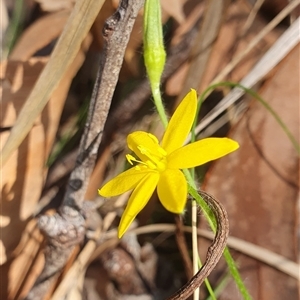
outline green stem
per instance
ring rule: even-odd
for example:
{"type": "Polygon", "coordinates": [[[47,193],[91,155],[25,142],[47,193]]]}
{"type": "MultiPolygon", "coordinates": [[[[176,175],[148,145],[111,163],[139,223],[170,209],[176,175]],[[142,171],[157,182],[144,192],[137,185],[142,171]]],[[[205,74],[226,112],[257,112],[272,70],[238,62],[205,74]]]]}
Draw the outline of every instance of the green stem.
{"type": "MultiPolygon", "coordinates": [[[[218,297],[222,292],[228,283],[229,283],[230,279],[230,273],[226,273],[225,277],[222,278],[220,283],[218,283],[217,287],[216,285],[214,292],[215,290],[215,295],[218,297]]],[[[214,300],[216,299],[211,299],[213,298],[209,296],[206,300],[214,300]]]]}
{"type": "MultiPolygon", "coordinates": [[[[204,281],[207,289],[210,295],[210,298],[213,300],[217,300],[216,294],[215,293],[211,286],[211,285],[208,279],[206,278],[204,281]]],[[[201,257],[198,257],[199,261],[199,266],[201,269],[202,264],[200,258],[201,257]]]]}
{"type": "MultiPolygon", "coordinates": [[[[196,140],[196,128],[198,120],[199,113],[202,105],[203,100],[202,102],[201,94],[198,98],[198,102],[197,109],[195,117],[191,130],[191,143],[195,142],[196,140]]],[[[192,177],[193,181],[195,181],[195,168],[191,168],[193,169],[190,169],[190,173],[192,177]]]]}
{"type": "Polygon", "coordinates": [[[2,54],[3,58],[7,58],[10,53],[12,50],[16,42],[18,36],[20,32],[22,24],[22,17],[23,13],[24,1],[22,0],[16,0],[15,2],[14,9],[12,15],[12,17],[5,36],[5,40],[4,42],[5,44],[4,49],[2,54]]]}
{"type": "Polygon", "coordinates": [[[235,262],[231,255],[231,254],[228,247],[226,247],[224,251],[223,255],[226,261],[229,268],[229,270],[237,285],[242,295],[245,300],[251,300],[252,298],[249,293],[246,287],[245,286],[243,281],[241,277],[235,262]]]}
{"type": "MultiPolygon", "coordinates": [[[[239,290],[241,294],[245,300],[250,300],[252,299],[244,284],[236,265],[232,257],[228,248],[229,247],[226,247],[223,254],[229,268],[231,275],[235,281],[239,290]]],[[[217,227],[215,218],[211,211],[209,207],[203,199],[194,188],[195,187],[191,186],[189,188],[189,192],[191,195],[197,202],[201,208],[210,226],[214,233],[216,232],[217,227]]]]}
{"type": "MultiPolygon", "coordinates": [[[[190,173],[189,170],[185,169],[184,168],[183,172],[187,180],[189,185],[195,190],[196,190],[196,187],[193,174],[190,173]]],[[[204,282],[205,282],[206,287],[212,299],[216,300],[216,297],[208,279],[206,278],[204,282]]],[[[197,251],[198,260],[201,267],[201,261],[197,251]]],[[[195,222],[196,224],[196,220],[192,219],[192,225],[193,227],[195,222]]],[[[203,200],[204,205],[207,205],[205,201],[203,200]]],[[[197,203],[197,201],[196,200],[192,200],[192,201],[197,203]]],[[[208,208],[207,208],[208,210],[210,209],[208,208]]],[[[193,218],[193,215],[192,216],[193,218]]]]}
{"type": "MultiPolygon", "coordinates": [[[[184,173],[189,185],[189,191],[192,196],[196,201],[201,208],[210,226],[214,233],[216,232],[217,226],[214,214],[211,211],[209,207],[196,190],[196,187],[194,177],[194,170],[192,174],[187,170],[183,170],[184,173]]],[[[244,284],[234,261],[230,253],[228,248],[226,247],[223,254],[229,268],[231,274],[236,283],[238,288],[239,288],[240,292],[245,300],[250,300],[251,297],[244,284]]],[[[217,85],[212,85],[203,92],[200,96],[198,102],[197,114],[196,115],[191,132],[191,142],[195,141],[196,137],[195,134],[195,130],[197,123],[197,119],[200,108],[206,94],[217,85]]],[[[214,299],[215,295],[212,290],[211,298],[214,299]]],[[[210,290],[207,285],[208,290],[210,290]]]]}
{"type": "Polygon", "coordinates": [[[160,90],[160,88],[158,84],[151,84],[151,86],[154,102],[155,105],[160,118],[165,128],[167,127],[168,123],[168,119],[163,105],[160,90]]]}
{"type": "MultiPolygon", "coordinates": [[[[200,266],[201,268],[201,263],[198,251],[198,241],[197,222],[197,205],[196,201],[191,201],[191,206],[192,225],[191,223],[192,229],[192,256],[193,270],[193,274],[197,273],[199,269],[199,263],[200,261],[200,266]]],[[[200,291],[200,286],[199,288],[195,289],[193,294],[193,298],[194,300],[198,300],[199,299],[200,291]]]]}
{"type": "Polygon", "coordinates": [[[212,288],[208,279],[206,278],[204,281],[207,289],[210,295],[210,298],[213,300],[217,300],[216,296],[213,289],[212,288]]]}

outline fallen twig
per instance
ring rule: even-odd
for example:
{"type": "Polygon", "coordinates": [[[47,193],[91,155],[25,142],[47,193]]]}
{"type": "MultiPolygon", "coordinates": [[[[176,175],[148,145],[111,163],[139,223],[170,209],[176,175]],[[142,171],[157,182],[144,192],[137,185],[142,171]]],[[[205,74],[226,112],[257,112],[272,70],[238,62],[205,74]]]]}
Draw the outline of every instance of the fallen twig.
{"type": "Polygon", "coordinates": [[[123,60],[125,51],[135,19],[144,1],[142,0],[122,0],[117,10],[110,18],[106,20],[103,30],[103,34],[105,41],[104,49],[101,58],[100,65],[91,101],[90,105],[88,118],[80,145],[79,153],[77,158],[75,167],[71,175],[63,202],[59,212],[52,216],[41,216],[39,220],[40,229],[44,232],[47,238],[47,243],[45,251],[46,261],[42,272],[26,299],[42,299],[45,294],[52,285],[59,272],[65,265],[75,246],[81,243],[85,235],[85,219],[91,208],[85,205],[84,197],[86,190],[88,181],[94,166],[105,123],[123,60]]]}

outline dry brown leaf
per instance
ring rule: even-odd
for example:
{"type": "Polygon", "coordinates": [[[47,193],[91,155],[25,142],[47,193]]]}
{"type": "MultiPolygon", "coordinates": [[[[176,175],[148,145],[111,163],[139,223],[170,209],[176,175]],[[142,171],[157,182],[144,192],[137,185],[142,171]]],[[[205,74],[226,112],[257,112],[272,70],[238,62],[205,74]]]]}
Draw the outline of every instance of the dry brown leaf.
{"type": "Polygon", "coordinates": [[[3,38],[6,31],[9,23],[9,19],[7,10],[6,6],[4,2],[4,0],[0,0],[0,44],[3,45],[3,38]]]}
{"type": "MultiPolygon", "coordinates": [[[[220,31],[219,36],[214,45],[203,77],[200,83],[196,78],[197,86],[191,87],[189,88],[198,88],[199,92],[203,91],[226,65],[230,62],[232,58],[243,51],[249,42],[265,25],[263,22],[256,21],[254,26],[246,37],[242,39],[238,39],[243,25],[246,20],[249,13],[249,7],[244,5],[242,2],[236,2],[228,6],[226,18],[220,31]]],[[[280,31],[276,31],[269,34],[260,45],[261,46],[250,53],[235,69],[230,75],[230,80],[238,81],[243,78],[267,48],[268,49],[280,35],[280,31]]],[[[187,62],[167,81],[166,88],[168,95],[177,95],[181,92],[182,86],[186,76],[189,64],[187,62]]]]}
{"type": "Polygon", "coordinates": [[[200,18],[204,11],[205,7],[204,3],[201,2],[197,3],[193,3],[193,7],[189,1],[189,7],[191,11],[185,17],[185,22],[179,25],[174,32],[173,37],[172,35],[171,45],[177,45],[182,39],[185,34],[192,29],[195,24],[200,18]]]}
{"type": "MultiPolygon", "coordinates": [[[[62,110],[71,82],[85,58],[85,54],[91,43],[91,35],[88,34],[72,64],[68,67],[67,71],[42,113],[37,119],[29,135],[10,159],[1,172],[3,173],[1,184],[2,193],[1,230],[2,235],[0,249],[1,265],[1,274],[5,274],[5,280],[1,281],[1,299],[16,299],[18,294],[21,298],[25,296],[40,272],[43,264],[43,256],[38,252],[41,246],[42,238],[40,232],[32,227],[32,223],[28,221],[34,211],[42,190],[47,171],[45,164],[54,141],[62,110]]],[[[27,97],[49,58],[29,58],[38,50],[46,45],[52,40],[58,37],[68,16],[68,11],[47,16],[37,21],[25,32],[15,48],[12,57],[15,61],[11,60],[1,65],[1,75],[3,92],[1,122],[1,126],[8,130],[1,133],[1,145],[3,145],[8,135],[10,127],[14,125],[15,120],[27,97]],[[52,28],[55,23],[57,28],[52,28]]]]}
{"type": "Polygon", "coordinates": [[[36,279],[42,268],[44,263],[44,256],[41,250],[41,248],[43,237],[36,225],[36,220],[31,220],[28,224],[25,230],[23,230],[22,240],[17,248],[14,252],[14,259],[0,267],[1,274],[6,276],[2,276],[0,292],[0,299],[23,299],[27,293],[22,293],[18,296],[20,289],[28,291],[36,279]]]}
{"type": "Polygon", "coordinates": [[[139,49],[142,43],[143,33],[141,29],[143,25],[143,16],[142,12],[140,12],[137,17],[134,25],[132,31],[127,47],[124,58],[124,61],[122,69],[120,75],[120,81],[125,81],[129,79],[127,78],[134,76],[138,76],[140,73],[140,64],[139,62],[141,58],[141,54],[139,49]]]}
{"type": "MultiPolygon", "coordinates": [[[[193,27],[200,18],[204,11],[205,5],[201,2],[196,4],[194,3],[188,2],[189,8],[193,5],[191,12],[187,15],[185,21],[176,29],[172,38],[171,44],[176,45],[180,42],[185,34],[193,27]]],[[[189,68],[189,64],[185,63],[167,80],[166,85],[166,93],[171,96],[177,96],[181,91],[184,80],[189,68]]]]}
{"type": "Polygon", "coordinates": [[[73,63],[75,58],[81,47],[84,43],[82,43],[87,37],[92,24],[101,8],[104,0],[78,0],[75,5],[62,33],[57,42],[50,59],[40,75],[37,81],[21,111],[16,122],[13,127],[9,136],[1,151],[3,166],[10,156],[24,140],[33,125],[34,121],[44,108],[52,94],[68,71],[68,67],[73,63]]]}
{"type": "MultiPolygon", "coordinates": [[[[266,23],[257,18],[247,35],[243,38],[239,38],[243,25],[249,13],[246,8],[236,3],[236,5],[232,5],[228,11],[227,22],[222,27],[219,38],[216,42],[209,61],[208,64],[207,71],[202,81],[199,85],[199,92],[203,91],[213,80],[226,65],[230,63],[233,58],[243,52],[250,42],[264,27],[266,23]]],[[[239,82],[249,71],[253,66],[278,38],[282,34],[282,30],[277,30],[270,32],[258,46],[247,55],[229,75],[227,79],[231,81],[239,82]]]]}
{"type": "MultiPolygon", "coordinates": [[[[85,45],[79,53],[45,108],[41,116],[37,120],[29,135],[9,161],[2,171],[1,187],[2,191],[1,232],[1,273],[7,275],[7,281],[1,289],[1,299],[8,299],[8,293],[11,299],[16,299],[15,297],[21,285],[25,296],[42,267],[42,257],[37,255],[40,247],[41,237],[38,229],[35,234],[25,234],[32,229],[31,223],[27,224],[30,216],[33,212],[39,199],[47,170],[45,164],[53,143],[63,106],[72,78],[77,72],[85,57],[85,53],[91,41],[90,35],[85,41],[85,45]],[[25,275],[30,271],[30,276],[25,275]],[[10,263],[6,262],[9,257],[10,263]]],[[[42,58],[33,58],[26,62],[8,61],[2,67],[1,78],[4,78],[3,105],[3,119],[0,126],[8,127],[12,125],[19,110],[35,82],[48,59],[42,58]]],[[[5,142],[8,132],[2,132],[1,141],[5,142]]]]}
{"type": "MultiPolygon", "coordinates": [[[[231,235],[241,238],[284,256],[293,261],[297,261],[297,220],[296,216],[299,191],[299,157],[288,138],[268,111],[260,104],[253,100],[251,107],[232,134],[231,137],[240,143],[240,149],[235,153],[217,162],[212,169],[205,184],[205,189],[215,195],[225,206],[229,215],[231,235]]],[[[296,48],[283,60],[261,89],[260,94],[279,115],[299,142],[299,43],[296,48]]],[[[254,299],[264,300],[273,299],[297,299],[297,284],[296,280],[254,260],[246,257],[240,257],[238,261],[242,276],[254,299]]],[[[223,299],[228,299],[228,295],[234,295],[238,292],[232,283],[225,289],[223,299]]]]}
{"type": "Polygon", "coordinates": [[[215,40],[218,38],[227,8],[227,0],[221,3],[217,0],[211,0],[206,4],[200,28],[198,24],[198,32],[196,36],[191,50],[190,57],[190,66],[180,93],[176,100],[175,105],[177,105],[190,89],[190,88],[198,85],[198,82],[201,82],[207,68],[207,64],[212,51],[215,40]]]}
{"type": "MultiPolygon", "coordinates": [[[[5,225],[2,223],[1,256],[1,265],[5,262],[18,244],[26,224],[26,219],[31,215],[40,196],[42,186],[45,175],[45,165],[46,155],[49,150],[44,147],[46,131],[41,121],[41,118],[37,119],[29,137],[23,143],[18,152],[14,153],[7,164],[2,171],[1,189],[2,193],[1,199],[2,203],[1,219],[5,219],[5,225]],[[12,229],[15,233],[12,237],[11,233],[12,229]]],[[[40,59],[32,59],[27,62],[15,62],[17,61],[4,62],[1,66],[2,73],[0,78],[4,81],[2,93],[3,95],[1,121],[1,127],[9,128],[13,125],[17,115],[37,78],[47,61],[47,59],[44,58],[40,59]]],[[[9,134],[9,129],[1,134],[1,141],[3,145],[9,134]]]]}
{"type": "Polygon", "coordinates": [[[47,45],[52,41],[58,38],[61,33],[68,18],[71,11],[63,11],[61,12],[53,13],[40,18],[35,22],[27,29],[23,33],[15,47],[10,55],[10,60],[16,60],[25,61],[34,55],[37,51],[41,49],[47,45]]]}
{"type": "Polygon", "coordinates": [[[184,23],[185,19],[184,8],[185,3],[186,5],[187,0],[161,0],[161,3],[162,9],[167,15],[172,17],[180,24],[184,23]]]}
{"type": "MultiPolygon", "coordinates": [[[[72,78],[76,74],[84,59],[86,51],[91,41],[90,37],[86,39],[85,46],[77,56],[74,62],[69,68],[65,76],[51,98],[48,104],[41,115],[36,121],[29,135],[23,142],[16,152],[12,156],[2,170],[2,179],[1,183],[2,195],[2,220],[4,220],[2,231],[1,260],[1,264],[5,262],[19,243],[22,233],[28,219],[34,211],[40,196],[47,170],[45,164],[53,143],[59,122],[61,113],[72,78]],[[12,236],[10,230],[14,230],[16,234],[12,236]]],[[[2,71],[1,78],[4,82],[3,87],[3,97],[1,126],[10,128],[13,124],[27,96],[31,90],[47,61],[45,58],[32,58],[27,62],[20,62],[14,61],[4,62],[1,69],[2,71]]],[[[1,133],[1,142],[4,143],[10,131],[8,130],[1,133]]]]}
{"type": "Polygon", "coordinates": [[[75,2],[75,0],[35,0],[35,2],[39,3],[41,7],[42,10],[48,12],[52,12],[66,9],[69,10],[72,8],[75,2]]]}

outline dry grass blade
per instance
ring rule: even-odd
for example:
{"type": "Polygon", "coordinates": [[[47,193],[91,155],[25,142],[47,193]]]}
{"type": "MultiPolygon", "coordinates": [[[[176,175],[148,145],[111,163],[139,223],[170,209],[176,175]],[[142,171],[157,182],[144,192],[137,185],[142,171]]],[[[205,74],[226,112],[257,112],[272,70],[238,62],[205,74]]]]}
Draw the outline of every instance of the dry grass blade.
{"type": "MultiPolygon", "coordinates": [[[[262,58],[254,67],[244,78],[240,83],[242,85],[248,88],[252,87],[271,71],[300,41],[300,18],[298,18],[284,33],[277,41],[266,53],[262,58]]],[[[224,111],[244,94],[244,91],[238,88],[235,88],[208,114],[196,128],[196,133],[198,133],[211,123],[214,119],[224,111]]]]}
{"type": "Polygon", "coordinates": [[[5,164],[9,157],[18,147],[30,130],[36,118],[41,112],[53,92],[58,85],[61,79],[67,70],[67,68],[73,60],[78,52],[82,41],[86,36],[102,6],[105,0],[79,0],[76,3],[63,32],[52,54],[49,62],[44,69],[21,111],[8,139],[1,152],[2,160],[1,167],[5,164]]]}
{"type": "MultiPolygon", "coordinates": [[[[76,260],[72,265],[68,272],[60,283],[58,287],[53,294],[51,298],[53,300],[55,300],[64,299],[69,292],[76,284],[77,280],[80,276],[87,266],[87,262],[88,262],[92,254],[95,251],[96,247],[96,243],[94,239],[88,241],[84,248],[80,253],[80,254],[76,260]]],[[[97,239],[100,235],[100,231],[96,232],[94,237],[97,239]]]]}
{"type": "MultiPolygon", "coordinates": [[[[261,247],[237,238],[229,236],[227,242],[228,247],[232,248],[238,251],[256,259],[264,263],[269,265],[274,268],[283,272],[296,279],[300,279],[299,269],[300,265],[284,257],[266,249],[261,247]]],[[[176,226],[172,224],[153,224],[142,227],[133,230],[137,235],[142,234],[151,233],[159,231],[170,232],[175,232],[176,226]]],[[[198,229],[198,234],[208,239],[214,239],[214,234],[208,230],[198,229]]],[[[183,229],[187,232],[192,233],[192,228],[186,225],[183,229]]]]}
{"type": "Polygon", "coordinates": [[[222,71],[213,81],[213,83],[219,82],[220,81],[224,79],[241,61],[253,48],[272,30],[287,16],[300,4],[300,0],[296,0],[291,2],[290,3],[290,4],[285,7],[256,37],[256,38],[251,41],[246,49],[232,60],[231,63],[226,66],[222,71]]]}
{"type": "Polygon", "coordinates": [[[247,20],[244,25],[243,28],[241,35],[241,36],[245,34],[251,26],[252,25],[255,18],[259,10],[265,1],[266,0],[257,0],[254,5],[253,8],[250,13],[247,19],[247,20]]]}

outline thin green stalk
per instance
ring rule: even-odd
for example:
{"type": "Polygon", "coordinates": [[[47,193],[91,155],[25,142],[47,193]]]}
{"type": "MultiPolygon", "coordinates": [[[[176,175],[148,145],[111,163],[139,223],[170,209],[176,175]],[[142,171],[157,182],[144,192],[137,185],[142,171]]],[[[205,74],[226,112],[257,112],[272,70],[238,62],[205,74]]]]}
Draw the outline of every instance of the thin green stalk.
{"type": "Polygon", "coordinates": [[[194,122],[193,123],[191,131],[191,143],[196,141],[196,134],[195,130],[197,125],[199,113],[203,102],[203,97],[202,95],[204,94],[201,94],[198,98],[198,102],[197,109],[194,122]]]}
{"type": "Polygon", "coordinates": [[[24,1],[22,0],[16,0],[15,2],[14,9],[12,15],[12,17],[5,36],[5,47],[3,51],[3,59],[7,58],[14,46],[21,29],[22,16],[23,12],[24,1]]]}
{"type": "MultiPolygon", "coordinates": [[[[195,190],[197,189],[194,178],[193,174],[190,173],[189,170],[185,169],[184,168],[183,172],[188,182],[189,186],[190,186],[195,190]]],[[[206,278],[204,282],[205,282],[206,287],[212,299],[216,299],[216,297],[208,279],[206,278]]],[[[193,218],[192,217],[192,229],[194,229],[196,225],[197,222],[198,221],[193,218]]],[[[195,255],[197,254],[198,259],[201,266],[201,261],[197,250],[197,252],[195,255]]],[[[204,199],[203,201],[203,205],[207,205],[204,199]]],[[[207,206],[207,211],[211,211],[210,210],[207,206]]],[[[215,217],[214,216],[212,213],[211,218],[215,217]]],[[[192,200],[192,202],[196,202],[196,200],[192,200]]],[[[193,238],[193,242],[194,244],[194,240],[193,238]]],[[[194,256],[194,251],[193,254],[194,256]]],[[[191,216],[193,217],[193,215],[191,216]]]]}
{"type": "MultiPolygon", "coordinates": [[[[216,222],[214,214],[211,211],[209,207],[196,190],[195,180],[194,179],[194,173],[190,174],[189,170],[183,170],[189,185],[189,191],[192,196],[196,201],[203,211],[206,218],[213,232],[216,232],[216,222]]],[[[228,265],[230,272],[238,287],[241,293],[245,300],[252,299],[244,284],[239,273],[235,263],[230,253],[228,248],[226,247],[223,254],[226,261],[228,265]]],[[[193,124],[192,131],[192,136],[191,141],[195,141],[196,137],[195,136],[195,128],[197,123],[197,119],[200,107],[203,102],[205,94],[210,90],[206,89],[204,93],[199,97],[199,101],[197,113],[193,124]]]]}
{"type": "MultiPolygon", "coordinates": [[[[167,115],[166,115],[164,107],[162,103],[160,91],[159,87],[155,88],[157,89],[152,89],[152,91],[155,90],[156,92],[156,98],[154,94],[153,93],[154,101],[155,105],[162,122],[166,128],[168,124],[168,122],[167,115]]],[[[211,297],[211,299],[216,300],[216,297],[208,279],[205,279],[205,284],[209,293],[211,297]]],[[[194,181],[191,176],[190,172],[187,170],[183,170],[186,177],[190,179],[188,184],[192,185],[196,190],[196,186],[194,181]]],[[[197,256],[200,263],[201,264],[200,258],[198,255],[198,251],[195,252],[197,252],[197,256]]],[[[193,223],[196,223],[197,220],[192,220],[193,223]]],[[[193,250],[193,252],[193,258],[195,255],[193,250]]],[[[197,293],[196,292],[195,297],[197,297],[197,293]]],[[[193,242],[194,244],[194,240],[193,238],[193,242]]]]}
{"type": "MultiPolygon", "coordinates": [[[[227,82],[219,82],[221,83],[214,84],[210,86],[203,92],[199,98],[199,103],[202,103],[209,92],[217,87],[222,86],[238,87],[242,89],[260,102],[269,112],[274,118],[280,126],[290,140],[299,155],[300,153],[300,147],[298,143],[288,128],[285,124],[273,109],[262,97],[252,90],[245,87],[237,83],[227,82]]],[[[236,264],[233,259],[228,248],[226,247],[223,254],[229,268],[231,275],[235,281],[242,295],[245,300],[252,299],[244,284],[242,280],[238,270],[236,264]]],[[[196,191],[194,182],[193,178],[187,170],[184,173],[190,185],[190,193],[200,206],[202,209],[206,218],[208,221],[210,226],[215,233],[216,230],[216,225],[215,220],[211,213],[209,208],[205,202],[196,191]]],[[[192,130],[192,141],[196,140],[195,139],[195,127],[197,123],[197,120],[195,120],[192,130]]],[[[196,119],[198,115],[197,113],[196,119]]]]}
{"type": "MultiPolygon", "coordinates": [[[[191,214],[192,212],[192,248],[193,258],[192,256],[193,264],[193,274],[195,274],[197,273],[199,269],[198,266],[198,262],[200,259],[198,251],[198,244],[197,221],[197,205],[196,201],[192,201],[191,203],[192,207],[191,214]]],[[[199,299],[200,291],[200,287],[196,289],[193,294],[193,298],[194,300],[198,300],[199,299]]]]}
{"type": "Polygon", "coordinates": [[[229,268],[229,270],[237,285],[239,289],[245,300],[251,300],[252,298],[249,293],[241,277],[235,262],[231,255],[231,254],[228,247],[226,247],[224,251],[223,255],[226,261],[229,268]]]}
{"type": "MultiPolygon", "coordinates": [[[[198,102],[197,109],[195,117],[191,130],[191,143],[195,142],[196,140],[196,133],[195,131],[197,124],[199,113],[203,102],[201,96],[198,97],[198,102]]],[[[189,169],[194,182],[195,180],[195,168],[189,169]]]]}
{"type": "MultiPolygon", "coordinates": [[[[168,121],[162,101],[160,90],[160,81],[165,62],[165,56],[166,56],[163,43],[161,19],[161,9],[159,0],[146,0],[144,8],[144,59],[147,72],[156,108],[164,126],[167,127],[168,121]]],[[[210,225],[215,233],[216,229],[216,223],[214,215],[210,213],[210,209],[202,198],[201,198],[196,191],[196,186],[192,176],[188,170],[183,170],[188,182],[190,186],[190,192],[194,198],[202,208],[207,218],[210,225]]],[[[247,293],[246,289],[242,287],[243,283],[236,268],[233,260],[230,255],[226,254],[225,258],[228,262],[229,269],[236,270],[236,272],[231,272],[245,299],[250,299],[250,296],[246,297],[247,293]]],[[[207,287],[211,295],[214,299],[216,298],[207,280],[205,280],[207,287]]],[[[192,129],[192,136],[195,131],[192,129]]],[[[195,128],[196,120],[193,128],[195,128]]],[[[192,138],[195,139],[195,134],[192,138]]],[[[200,109],[200,104],[198,110],[200,109]]]]}
{"type": "MultiPolygon", "coordinates": [[[[215,292],[216,296],[222,295],[221,294],[221,293],[227,285],[229,283],[230,279],[230,273],[227,272],[225,276],[221,279],[220,283],[218,283],[217,287],[216,285],[215,292]]],[[[214,299],[210,296],[205,300],[216,300],[214,299]]]]}
{"type": "MultiPolygon", "coordinates": [[[[212,288],[210,283],[208,279],[206,278],[204,281],[207,289],[210,295],[210,299],[215,300],[217,300],[217,296],[215,292],[212,288]]],[[[200,269],[202,265],[200,258],[199,256],[198,258],[198,262],[200,269]]]]}
{"type": "Polygon", "coordinates": [[[168,124],[168,120],[163,104],[162,100],[159,86],[155,85],[151,86],[152,92],[155,106],[156,108],[160,118],[165,128],[166,128],[168,124]]]}
{"type": "Polygon", "coordinates": [[[209,280],[206,278],[204,281],[207,289],[210,295],[210,299],[215,300],[217,300],[215,293],[210,284],[209,280]]]}
{"type": "MultiPolygon", "coordinates": [[[[252,299],[244,284],[239,272],[233,259],[230,253],[228,248],[226,247],[223,254],[229,268],[231,275],[235,281],[238,288],[239,289],[241,294],[245,300],[250,300],[252,299]]],[[[209,207],[203,199],[193,187],[194,186],[189,186],[189,192],[194,199],[195,199],[202,209],[203,212],[210,226],[214,233],[216,232],[217,227],[215,218],[211,211],[209,207]]]]}
{"type": "MultiPolygon", "coordinates": [[[[194,142],[196,139],[195,129],[197,124],[197,117],[201,108],[201,106],[202,102],[201,102],[200,98],[198,98],[198,102],[196,116],[192,126],[191,133],[191,142],[194,142]]],[[[215,294],[208,279],[206,278],[204,282],[212,300],[216,300],[217,299],[215,294]]],[[[194,184],[194,188],[196,189],[195,180],[195,168],[193,168],[189,170],[189,173],[186,169],[186,171],[184,171],[190,174],[190,183],[192,183],[194,184]]],[[[193,230],[197,231],[197,226],[196,228],[197,220],[197,214],[196,216],[192,215],[192,230],[195,231],[193,230]]],[[[198,261],[198,265],[200,269],[202,265],[202,263],[200,257],[197,250],[198,261]]],[[[196,203],[196,201],[192,199],[192,203],[196,203]]],[[[185,173],[186,175],[187,177],[187,174],[185,173]]],[[[194,244],[194,239],[193,242],[194,244]]]]}

